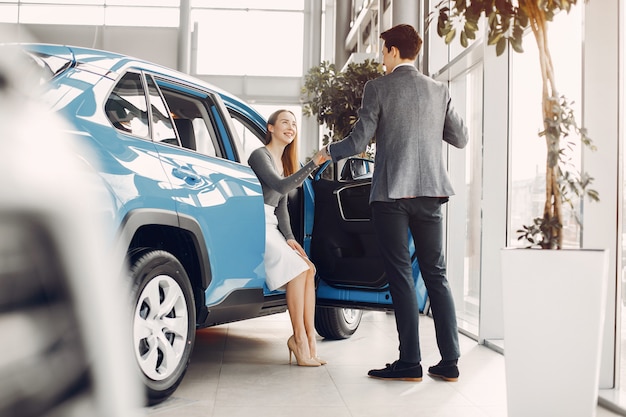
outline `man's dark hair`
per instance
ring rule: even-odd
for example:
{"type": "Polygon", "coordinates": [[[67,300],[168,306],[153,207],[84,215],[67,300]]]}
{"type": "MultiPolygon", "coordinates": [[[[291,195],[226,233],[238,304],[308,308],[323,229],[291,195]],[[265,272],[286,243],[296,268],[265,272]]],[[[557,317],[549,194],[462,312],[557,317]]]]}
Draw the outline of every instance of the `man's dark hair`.
{"type": "Polygon", "coordinates": [[[399,24],[380,34],[380,38],[384,40],[384,45],[389,52],[394,45],[399,51],[401,59],[408,59],[415,60],[422,46],[422,40],[418,33],[411,25],[405,24],[399,24]]]}

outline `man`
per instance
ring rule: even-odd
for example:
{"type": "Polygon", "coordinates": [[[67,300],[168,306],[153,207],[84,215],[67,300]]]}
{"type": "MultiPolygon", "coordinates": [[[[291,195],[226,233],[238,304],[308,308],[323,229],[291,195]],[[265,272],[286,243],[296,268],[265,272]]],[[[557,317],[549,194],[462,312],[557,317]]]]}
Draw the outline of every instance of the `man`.
{"type": "Polygon", "coordinates": [[[450,183],[442,157],[442,140],[460,149],[468,143],[467,127],[452,106],[447,86],[419,73],[414,63],[423,41],[412,26],[400,24],[382,33],[381,37],[384,41],[382,52],[386,75],[366,83],[358,119],[349,136],[326,147],[327,156],[335,161],[363,152],[371,138],[376,137],[376,155],[370,199],[373,223],[378,238],[393,301],[399,340],[399,359],[381,369],[370,370],[368,376],[383,379],[421,381],[422,372],[418,330],[419,313],[407,237],[409,228],[414,238],[417,258],[430,300],[438,345],[442,360],[436,365],[429,368],[429,375],[449,381],[457,381],[459,374],[457,362],[460,355],[454,302],[446,276],[446,267],[443,249],[442,206],[454,192],[450,183]]]}

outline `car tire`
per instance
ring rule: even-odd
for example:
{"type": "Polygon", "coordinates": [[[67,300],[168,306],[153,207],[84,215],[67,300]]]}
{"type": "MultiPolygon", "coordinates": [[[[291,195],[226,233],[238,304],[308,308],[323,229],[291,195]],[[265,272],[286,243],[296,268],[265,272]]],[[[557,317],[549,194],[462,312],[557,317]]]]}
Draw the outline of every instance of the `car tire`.
{"type": "Polygon", "coordinates": [[[362,310],[354,309],[330,307],[320,307],[316,307],[315,326],[319,335],[325,338],[335,340],[346,339],[352,336],[359,326],[362,316],[362,310]]]}
{"type": "Polygon", "coordinates": [[[133,256],[130,270],[133,281],[132,297],[133,305],[132,335],[134,355],[145,385],[148,405],[158,404],[171,395],[181,382],[187,369],[195,340],[196,317],[193,293],[187,273],[179,261],[171,253],[161,250],[146,250],[133,256]]]}

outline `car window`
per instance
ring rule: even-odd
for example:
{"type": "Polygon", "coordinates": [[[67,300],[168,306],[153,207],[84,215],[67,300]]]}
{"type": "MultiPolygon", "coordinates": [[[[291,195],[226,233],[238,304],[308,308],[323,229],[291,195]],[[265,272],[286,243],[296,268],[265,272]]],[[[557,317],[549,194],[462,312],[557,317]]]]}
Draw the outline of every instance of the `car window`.
{"type": "Polygon", "coordinates": [[[235,130],[239,138],[239,140],[243,148],[243,154],[241,162],[247,165],[247,162],[250,155],[254,150],[264,145],[264,138],[261,133],[251,128],[243,117],[232,110],[230,113],[235,130]]]}
{"type": "Polygon", "coordinates": [[[208,109],[212,106],[212,100],[206,93],[198,91],[193,91],[186,87],[184,90],[175,88],[176,85],[160,78],[155,78],[171,115],[182,146],[209,156],[220,156],[219,144],[213,122],[208,109]]]}
{"type": "Polygon", "coordinates": [[[149,138],[148,117],[147,104],[142,83],[140,74],[130,72],[125,74],[115,87],[106,102],[105,107],[105,111],[107,116],[115,128],[125,133],[144,138],[149,138]]]}
{"type": "Polygon", "coordinates": [[[152,137],[155,142],[161,142],[179,146],[179,143],[171,121],[167,107],[160,94],[152,77],[148,76],[146,78],[148,89],[151,109],[152,127],[152,137]]]}
{"type": "Polygon", "coordinates": [[[209,131],[205,122],[208,119],[202,118],[196,118],[192,120],[192,124],[194,129],[197,140],[197,151],[204,154],[212,156],[217,156],[216,150],[213,137],[209,131]]]}

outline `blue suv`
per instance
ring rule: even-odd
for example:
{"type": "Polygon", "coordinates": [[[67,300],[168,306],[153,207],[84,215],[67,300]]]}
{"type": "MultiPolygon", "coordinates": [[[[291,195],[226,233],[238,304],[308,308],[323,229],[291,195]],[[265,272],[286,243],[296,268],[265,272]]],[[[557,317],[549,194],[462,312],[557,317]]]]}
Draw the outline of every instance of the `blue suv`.
{"type": "MultiPolygon", "coordinates": [[[[263,145],[266,122],[255,110],[233,95],[188,75],[155,64],[119,54],[92,49],[44,44],[23,44],[18,47],[27,56],[41,83],[41,99],[54,111],[61,113],[72,125],[71,134],[91,151],[79,156],[96,169],[113,208],[102,213],[115,227],[110,236],[92,236],[126,253],[126,264],[119,267],[129,275],[133,352],[147,391],[148,404],[158,403],[173,393],[183,378],[193,349],[196,329],[286,311],[285,293],[267,289],[263,262],[265,223],[261,185],[246,162],[251,151],[263,145]]],[[[368,200],[373,162],[352,157],[338,164],[326,163],[290,195],[289,205],[294,233],[318,268],[316,327],[322,337],[337,339],[350,337],[358,327],[363,309],[393,309],[370,218],[368,200]]],[[[415,260],[414,273],[421,310],[427,309],[426,293],[415,260]]],[[[55,169],[53,160],[41,169],[55,169]]]]}

